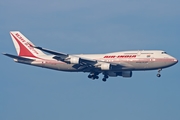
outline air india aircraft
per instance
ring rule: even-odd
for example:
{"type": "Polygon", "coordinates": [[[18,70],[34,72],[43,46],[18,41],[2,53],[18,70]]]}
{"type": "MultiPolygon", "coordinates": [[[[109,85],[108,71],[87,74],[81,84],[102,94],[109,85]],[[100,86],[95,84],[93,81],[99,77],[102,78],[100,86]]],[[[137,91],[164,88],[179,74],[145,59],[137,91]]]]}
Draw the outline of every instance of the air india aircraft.
{"type": "Polygon", "coordinates": [[[12,39],[18,55],[14,55],[5,53],[3,54],[14,59],[15,62],[31,65],[50,69],[62,71],[73,72],[85,72],[89,73],[88,78],[94,79],[98,79],[99,77],[98,75],[102,73],[104,77],[101,80],[106,81],[108,77],[115,77],[120,76],[128,78],[128,77],[132,77],[132,71],[158,70],[157,77],[161,77],[160,71],[165,68],[175,65],[178,61],[177,59],[169,55],[164,51],[160,50],[143,50],[115,52],[103,54],[68,54],[54,51],[40,47],[35,46],[32,42],[31,42],[22,34],[18,31],[11,31],[10,34],[12,39]],[[45,52],[49,54],[42,53],[45,52]]]}

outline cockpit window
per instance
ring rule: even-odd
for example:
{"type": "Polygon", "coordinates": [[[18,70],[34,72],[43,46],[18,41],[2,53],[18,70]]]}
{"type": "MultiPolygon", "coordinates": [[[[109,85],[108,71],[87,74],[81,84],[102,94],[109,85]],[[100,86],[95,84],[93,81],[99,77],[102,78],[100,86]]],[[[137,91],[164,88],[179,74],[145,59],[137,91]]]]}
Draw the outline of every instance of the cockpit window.
{"type": "Polygon", "coordinates": [[[162,52],[162,54],[168,54],[166,52],[162,52]]]}

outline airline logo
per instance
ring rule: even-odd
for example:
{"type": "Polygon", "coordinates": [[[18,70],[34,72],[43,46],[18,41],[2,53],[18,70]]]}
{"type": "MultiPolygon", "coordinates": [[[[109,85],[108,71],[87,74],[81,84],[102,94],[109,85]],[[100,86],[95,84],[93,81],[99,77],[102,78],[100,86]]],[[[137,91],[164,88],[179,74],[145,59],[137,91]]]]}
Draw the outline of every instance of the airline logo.
{"type": "Polygon", "coordinates": [[[18,39],[17,40],[21,41],[21,43],[25,45],[29,50],[36,54],[38,54],[38,52],[34,49],[32,44],[28,42],[24,39],[23,40],[23,36],[22,38],[17,32],[15,35],[16,36],[15,39],[17,36],[18,39]]]}
{"type": "Polygon", "coordinates": [[[111,56],[105,56],[102,58],[136,58],[136,55],[117,55],[119,56],[111,55],[113,56],[109,55],[111,56]]]}

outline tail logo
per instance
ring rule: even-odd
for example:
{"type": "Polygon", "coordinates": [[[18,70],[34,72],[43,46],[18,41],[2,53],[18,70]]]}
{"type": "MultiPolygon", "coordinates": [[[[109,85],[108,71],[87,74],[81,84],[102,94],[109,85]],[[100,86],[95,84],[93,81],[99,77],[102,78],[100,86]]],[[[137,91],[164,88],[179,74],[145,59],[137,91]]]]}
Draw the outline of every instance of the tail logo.
{"type": "Polygon", "coordinates": [[[14,35],[17,36],[13,38],[17,38],[16,37],[19,39],[15,39],[21,41],[21,43],[25,45],[29,50],[36,54],[38,54],[38,53],[33,47],[35,46],[23,39],[23,37],[22,37],[17,33],[14,35]]]}

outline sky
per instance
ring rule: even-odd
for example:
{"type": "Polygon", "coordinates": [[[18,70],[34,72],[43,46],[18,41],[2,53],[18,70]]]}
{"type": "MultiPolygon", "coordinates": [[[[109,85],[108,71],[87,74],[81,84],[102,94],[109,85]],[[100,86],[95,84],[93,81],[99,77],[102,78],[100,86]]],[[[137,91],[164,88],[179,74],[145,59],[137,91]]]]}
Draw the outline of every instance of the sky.
{"type": "MultiPolygon", "coordinates": [[[[0,0],[0,53],[6,53],[16,54],[14,46],[10,37],[9,32],[15,30],[21,31],[26,37],[32,41],[35,45],[70,54],[87,53],[104,53],[128,50],[163,50],[180,60],[179,48],[180,36],[180,13],[179,0],[100,0],[53,0],[49,1],[39,0],[0,0]]],[[[133,78],[110,77],[106,83],[100,79],[94,81],[87,78],[88,73],[72,73],[56,71],[14,63],[12,59],[0,54],[0,120],[63,120],[111,120],[161,120],[180,120],[180,81],[179,76],[180,64],[161,70],[162,78],[156,78],[157,71],[151,71],[133,72],[133,78]]]]}

